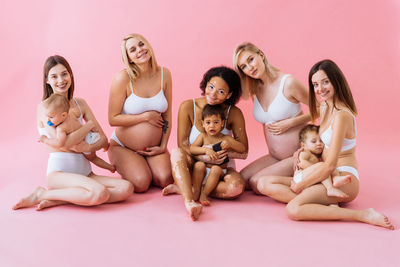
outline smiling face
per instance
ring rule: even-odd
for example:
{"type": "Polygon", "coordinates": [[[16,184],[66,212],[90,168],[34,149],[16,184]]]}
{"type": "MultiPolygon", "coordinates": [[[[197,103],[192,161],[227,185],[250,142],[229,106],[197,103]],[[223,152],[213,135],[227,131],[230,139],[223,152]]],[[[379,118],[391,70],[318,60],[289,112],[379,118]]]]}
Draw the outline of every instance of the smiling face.
{"type": "Polygon", "coordinates": [[[205,89],[205,96],[208,104],[210,105],[214,105],[223,103],[225,100],[230,98],[232,94],[232,93],[229,92],[229,87],[227,83],[221,78],[217,76],[213,76],[208,82],[205,89]]]}
{"type": "Polygon", "coordinates": [[[312,83],[314,90],[315,94],[323,101],[332,101],[334,96],[335,90],[333,86],[325,72],[322,70],[318,70],[312,77],[312,83]]]}
{"type": "Polygon", "coordinates": [[[322,152],[324,148],[324,145],[318,133],[314,131],[310,131],[306,134],[306,138],[305,141],[301,143],[302,149],[303,147],[306,151],[307,150],[316,155],[320,155],[322,152]]]}
{"type": "Polygon", "coordinates": [[[136,37],[134,37],[127,40],[125,46],[126,44],[126,49],[128,57],[130,62],[138,65],[143,64],[144,64],[150,61],[152,54],[150,49],[146,42],[136,37]]]}
{"type": "Polygon", "coordinates": [[[47,77],[47,81],[46,83],[52,87],[53,93],[61,94],[62,95],[67,96],[69,88],[71,87],[72,80],[70,74],[65,66],[61,64],[57,64],[49,70],[47,77]]]}
{"type": "Polygon", "coordinates": [[[206,133],[211,136],[214,136],[220,133],[222,129],[223,125],[223,120],[222,120],[220,115],[208,115],[210,116],[206,116],[202,122],[203,122],[203,126],[206,133]]]}
{"type": "Polygon", "coordinates": [[[258,53],[253,52],[248,50],[244,50],[239,54],[237,62],[238,68],[245,74],[250,77],[254,79],[261,79],[262,75],[264,74],[266,69],[265,66],[264,60],[264,56],[258,53]]]}

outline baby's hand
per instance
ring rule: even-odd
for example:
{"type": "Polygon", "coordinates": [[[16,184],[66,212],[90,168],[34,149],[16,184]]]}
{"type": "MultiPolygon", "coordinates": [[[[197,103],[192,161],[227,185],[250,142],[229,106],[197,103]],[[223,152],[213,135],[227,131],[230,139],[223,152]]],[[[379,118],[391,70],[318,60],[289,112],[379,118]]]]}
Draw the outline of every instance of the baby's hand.
{"type": "Polygon", "coordinates": [[[221,142],[221,146],[222,150],[227,150],[229,149],[231,145],[229,141],[227,140],[225,140],[221,142]]]}
{"type": "Polygon", "coordinates": [[[217,152],[214,151],[214,150],[207,148],[206,150],[206,154],[212,161],[218,159],[218,155],[217,152]]]}
{"type": "Polygon", "coordinates": [[[43,135],[41,135],[38,140],[38,142],[46,143],[44,142],[49,138],[47,136],[43,135]]]}

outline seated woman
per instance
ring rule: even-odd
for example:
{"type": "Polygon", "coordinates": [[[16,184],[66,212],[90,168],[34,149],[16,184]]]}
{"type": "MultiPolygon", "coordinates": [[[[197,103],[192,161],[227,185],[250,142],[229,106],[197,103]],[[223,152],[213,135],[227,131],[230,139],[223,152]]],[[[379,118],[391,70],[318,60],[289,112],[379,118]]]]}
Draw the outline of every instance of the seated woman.
{"type": "Polygon", "coordinates": [[[56,55],[48,58],[45,63],[44,68],[44,76],[43,84],[44,88],[42,102],[38,105],[37,120],[39,134],[55,138],[55,128],[48,125],[48,116],[43,102],[54,93],[62,95],[68,99],[70,106],[69,113],[73,113],[83,125],[83,120],[87,122],[79,129],[68,135],[64,144],[64,148],[56,148],[46,145],[47,148],[50,153],[47,171],[47,181],[48,189],[39,187],[27,197],[20,200],[13,208],[14,209],[29,207],[37,205],[37,210],[57,205],[69,203],[86,206],[98,205],[104,203],[110,203],[124,200],[133,194],[133,187],[130,182],[120,179],[96,175],[92,172],[90,163],[80,152],[93,152],[106,146],[107,139],[86,102],[82,99],[73,97],[74,91],[74,78],[69,64],[63,57],[56,55]],[[77,146],[74,150],[73,145],[76,144],[76,140],[82,140],[93,127],[97,128],[101,138],[95,144],[88,145],[89,151],[79,151],[77,146]]]}
{"type": "MultiPolygon", "coordinates": [[[[264,185],[261,193],[271,197],[281,202],[287,203],[287,215],[294,220],[341,220],[358,221],[387,228],[394,229],[387,217],[371,208],[364,210],[354,210],[340,207],[332,204],[352,202],[356,197],[359,190],[359,178],[355,153],[357,131],[355,118],[357,111],[349,86],[342,72],[332,60],[322,60],[314,65],[310,70],[309,77],[310,110],[313,121],[318,117],[316,94],[324,102],[320,108],[321,120],[319,133],[325,146],[322,156],[323,161],[308,167],[304,173],[302,181],[291,184],[292,177],[276,176],[266,176],[260,178],[259,183],[264,185]],[[320,182],[327,178],[335,169],[342,175],[351,175],[351,182],[339,187],[347,196],[339,197],[328,196],[325,188],[320,182]]],[[[332,177],[334,184],[336,177],[332,177]]]]}
{"type": "Polygon", "coordinates": [[[233,60],[234,67],[240,75],[244,91],[246,95],[250,94],[254,99],[253,114],[256,120],[262,124],[263,130],[269,153],[259,158],[245,167],[240,172],[244,179],[254,192],[259,193],[258,177],[265,175],[278,175],[293,176],[293,153],[299,148],[298,139],[298,135],[300,131],[310,119],[310,114],[303,114],[301,107],[301,103],[308,105],[308,93],[305,87],[293,76],[282,72],[280,70],[269,64],[264,52],[251,43],[246,42],[239,45],[235,50],[233,60]]]}
{"type": "Polygon", "coordinates": [[[123,61],[126,67],[115,75],[111,87],[109,102],[109,124],[116,127],[112,135],[108,152],[111,163],[115,166],[117,171],[123,178],[133,183],[136,192],[143,192],[147,191],[151,183],[162,188],[173,182],[167,145],[170,134],[171,124],[172,86],[171,75],[169,70],[158,65],[152,48],[146,39],[138,34],[129,34],[123,39],[121,47],[123,61]]]}
{"type": "MultiPolygon", "coordinates": [[[[185,206],[192,220],[197,220],[202,210],[202,205],[194,201],[192,183],[192,171],[194,160],[190,152],[190,146],[200,134],[204,132],[201,121],[202,117],[202,110],[206,104],[213,105],[221,104],[224,109],[226,119],[222,132],[224,134],[233,134],[234,139],[245,146],[245,153],[236,153],[223,150],[218,151],[218,160],[214,161],[210,161],[207,156],[203,156],[202,160],[209,163],[218,164],[222,163],[228,154],[229,158],[247,158],[248,143],[246,134],[244,117],[240,109],[235,106],[241,95],[241,88],[240,79],[234,70],[226,67],[213,67],[205,73],[201,82],[200,87],[204,96],[196,99],[185,100],[180,106],[178,116],[178,148],[173,149],[171,153],[171,158],[172,172],[176,185],[170,185],[162,191],[165,194],[181,192],[185,206]]],[[[216,198],[229,199],[235,198],[243,192],[245,184],[239,173],[236,172],[233,160],[229,160],[227,172],[219,182],[215,190],[211,192],[211,196],[216,198]]]]}

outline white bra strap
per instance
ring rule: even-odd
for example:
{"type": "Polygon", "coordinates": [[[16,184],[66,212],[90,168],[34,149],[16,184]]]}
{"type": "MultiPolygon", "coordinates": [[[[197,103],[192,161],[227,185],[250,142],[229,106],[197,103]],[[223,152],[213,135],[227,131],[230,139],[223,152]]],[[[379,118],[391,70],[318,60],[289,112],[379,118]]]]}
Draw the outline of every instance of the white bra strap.
{"type": "Polygon", "coordinates": [[[280,83],[279,92],[281,92],[283,95],[283,90],[286,79],[291,75],[289,74],[285,74],[282,78],[280,83]]]}
{"type": "Polygon", "coordinates": [[[161,90],[163,90],[163,67],[161,67],[161,90]]]}
{"type": "Polygon", "coordinates": [[[83,116],[82,111],[79,104],[78,105],[78,101],[74,98],[73,99],[75,102],[80,112],[80,117],[83,116]]]}

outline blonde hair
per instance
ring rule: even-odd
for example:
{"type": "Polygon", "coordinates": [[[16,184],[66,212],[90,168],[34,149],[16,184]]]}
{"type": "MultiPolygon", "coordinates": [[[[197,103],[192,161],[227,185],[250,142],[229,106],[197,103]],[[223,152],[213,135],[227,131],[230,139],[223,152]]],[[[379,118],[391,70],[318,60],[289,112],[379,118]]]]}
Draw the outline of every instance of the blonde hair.
{"type": "Polygon", "coordinates": [[[124,37],[122,42],[121,45],[122,59],[125,65],[127,74],[130,78],[131,81],[133,81],[140,76],[140,70],[138,66],[134,63],[130,62],[126,46],[126,42],[130,39],[132,38],[136,38],[141,41],[145,43],[151,53],[151,57],[150,61],[151,67],[152,72],[155,73],[158,67],[154,52],[150,44],[143,36],[139,34],[133,33],[134,34],[129,34],[124,37]]]}
{"type": "Polygon", "coordinates": [[[269,64],[264,52],[255,45],[249,42],[243,42],[237,46],[234,52],[233,59],[233,64],[235,69],[238,73],[241,79],[243,91],[243,96],[246,100],[249,96],[253,96],[258,85],[259,85],[260,81],[252,78],[245,74],[238,65],[238,59],[240,54],[244,51],[249,51],[259,55],[265,60],[263,60],[265,67],[265,69],[269,78],[274,79],[277,75],[274,73],[280,70],[279,69],[269,64]]]}
{"type": "Polygon", "coordinates": [[[52,109],[58,112],[68,112],[70,108],[70,104],[67,98],[62,95],[54,93],[45,100],[44,100],[43,104],[46,109],[52,109]]]}

